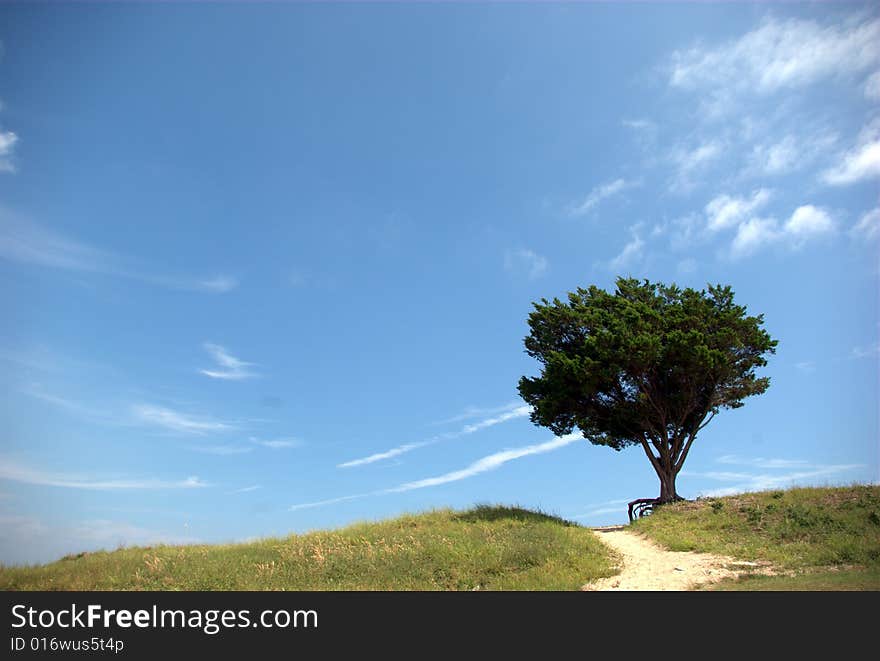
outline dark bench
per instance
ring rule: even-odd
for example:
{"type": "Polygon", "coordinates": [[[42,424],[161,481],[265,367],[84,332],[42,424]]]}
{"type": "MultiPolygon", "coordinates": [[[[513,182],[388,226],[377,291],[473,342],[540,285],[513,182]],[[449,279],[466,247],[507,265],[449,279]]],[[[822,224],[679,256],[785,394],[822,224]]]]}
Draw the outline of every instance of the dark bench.
{"type": "Polygon", "coordinates": [[[628,514],[630,522],[634,521],[636,518],[640,518],[651,514],[655,506],[659,504],[660,500],[659,498],[643,498],[641,499],[637,499],[628,503],[628,514]]]}

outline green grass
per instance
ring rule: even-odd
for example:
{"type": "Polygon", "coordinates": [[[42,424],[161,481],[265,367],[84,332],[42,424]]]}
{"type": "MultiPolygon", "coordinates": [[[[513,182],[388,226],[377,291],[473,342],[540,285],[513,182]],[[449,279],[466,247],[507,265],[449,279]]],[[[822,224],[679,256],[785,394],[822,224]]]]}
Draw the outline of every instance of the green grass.
{"type": "Polygon", "coordinates": [[[380,522],[359,524],[336,531],[319,532],[231,545],[160,546],[81,554],[41,566],[0,568],[0,590],[503,590],[575,590],[591,579],[615,574],[611,555],[589,530],[555,517],[519,508],[482,506],[463,512],[440,510],[380,522]]]}
{"type": "Polygon", "coordinates": [[[784,575],[768,577],[753,576],[717,585],[717,589],[772,590],[824,590],[865,589],[880,590],[880,486],[862,486],[831,488],[800,488],[783,491],[770,491],[672,504],[658,508],[655,513],[632,524],[632,528],[645,534],[671,550],[710,552],[753,561],[766,561],[784,575]]]}
{"type": "Polygon", "coordinates": [[[747,576],[737,580],[727,581],[711,586],[713,590],[736,591],[873,591],[880,590],[880,568],[871,568],[840,570],[830,570],[779,576],[747,576]]]}

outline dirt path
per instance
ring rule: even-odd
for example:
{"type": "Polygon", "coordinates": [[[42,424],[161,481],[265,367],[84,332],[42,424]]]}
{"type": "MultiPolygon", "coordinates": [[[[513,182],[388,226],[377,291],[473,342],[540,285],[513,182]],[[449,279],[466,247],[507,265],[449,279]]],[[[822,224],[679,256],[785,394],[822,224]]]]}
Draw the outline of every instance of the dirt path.
{"type": "Polygon", "coordinates": [[[595,528],[594,533],[620,556],[621,573],[612,577],[600,579],[584,586],[582,590],[608,590],[631,591],[637,590],[660,591],[674,591],[689,590],[701,584],[714,582],[763,569],[758,563],[744,562],[732,558],[703,553],[667,551],[651,541],[633,532],[625,530],[623,526],[605,528],[595,528]]]}

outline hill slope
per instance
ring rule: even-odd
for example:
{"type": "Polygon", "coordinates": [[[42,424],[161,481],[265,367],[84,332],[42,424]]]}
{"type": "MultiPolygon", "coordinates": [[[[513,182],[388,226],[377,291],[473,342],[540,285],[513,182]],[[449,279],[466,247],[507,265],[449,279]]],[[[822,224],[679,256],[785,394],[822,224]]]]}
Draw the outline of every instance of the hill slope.
{"type": "Polygon", "coordinates": [[[779,577],[752,577],[721,585],[722,588],[746,589],[817,590],[865,589],[880,590],[880,486],[868,485],[839,488],[803,488],[755,493],[672,504],[660,508],[651,516],[639,520],[629,527],[673,551],[696,551],[731,556],[745,560],[770,562],[779,577]]]}
{"type": "Polygon", "coordinates": [[[589,529],[543,514],[511,507],[479,507],[463,512],[441,510],[374,523],[359,524],[336,531],[318,532],[236,545],[164,546],[82,554],[42,566],[0,569],[0,590],[253,590],[274,589],[299,590],[575,590],[586,581],[615,573],[609,553],[589,529]]]}

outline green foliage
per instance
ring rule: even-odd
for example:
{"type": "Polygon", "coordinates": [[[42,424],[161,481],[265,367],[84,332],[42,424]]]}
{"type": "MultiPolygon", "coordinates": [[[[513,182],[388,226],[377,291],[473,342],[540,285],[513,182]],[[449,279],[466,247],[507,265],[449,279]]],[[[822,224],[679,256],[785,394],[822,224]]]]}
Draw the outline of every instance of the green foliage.
{"type": "Polygon", "coordinates": [[[762,327],[763,315],[749,316],[745,307],[735,303],[731,287],[718,285],[699,290],[619,277],[614,294],[593,286],[568,294],[568,301],[541,299],[529,316],[530,333],[525,339],[525,351],[542,365],[539,377],[521,377],[518,388],[523,399],[532,406],[531,421],[562,435],[578,428],[591,443],[619,450],[636,443],[643,446],[662,482],[661,498],[675,499],[674,480],[698,431],[722,408],[739,408],[747,397],[763,393],[769,386],[769,378],[758,376],[755,370],[766,365],[766,356],[775,352],[776,343],[762,327]]]}
{"type": "Polygon", "coordinates": [[[411,590],[575,590],[590,580],[615,573],[609,552],[590,530],[549,515],[518,508],[481,506],[464,512],[441,510],[374,523],[359,524],[336,531],[325,531],[236,545],[164,546],[80,554],[43,566],[0,569],[0,589],[7,590],[411,590]]]}
{"type": "Polygon", "coordinates": [[[769,378],[756,376],[755,369],[766,365],[765,354],[774,353],[776,344],[762,328],[763,316],[747,316],[745,307],[734,304],[732,288],[719,285],[701,291],[619,277],[616,292],[611,294],[594,286],[568,294],[568,302],[542,300],[528,318],[531,333],[525,340],[526,352],[542,364],[542,374],[537,378],[521,377],[518,391],[533,408],[532,421],[559,434],[569,433],[577,426],[592,443],[619,449],[641,441],[645,435],[678,430],[695,431],[709,412],[741,406],[744,398],[766,391],[769,378]]]}

